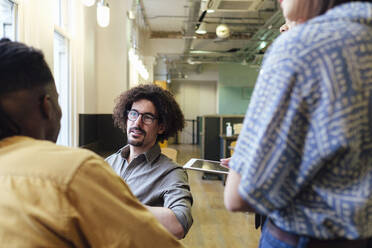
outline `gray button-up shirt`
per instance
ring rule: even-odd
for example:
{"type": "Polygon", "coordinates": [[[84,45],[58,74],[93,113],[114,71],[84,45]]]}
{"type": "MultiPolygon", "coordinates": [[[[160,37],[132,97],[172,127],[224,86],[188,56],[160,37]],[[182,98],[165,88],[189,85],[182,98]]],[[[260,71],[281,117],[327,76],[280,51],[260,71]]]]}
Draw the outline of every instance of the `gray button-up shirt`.
{"type": "Polygon", "coordinates": [[[193,200],[188,182],[188,177],[186,172],[183,168],[176,164],[170,159],[161,153],[161,149],[157,143],[147,152],[138,156],[128,164],[126,159],[130,153],[129,145],[122,148],[117,152],[105,159],[120,177],[124,179],[129,186],[135,196],[145,205],[164,207],[171,209],[174,213],[176,217],[183,227],[185,236],[193,222],[191,212],[191,208],[193,200]]]}

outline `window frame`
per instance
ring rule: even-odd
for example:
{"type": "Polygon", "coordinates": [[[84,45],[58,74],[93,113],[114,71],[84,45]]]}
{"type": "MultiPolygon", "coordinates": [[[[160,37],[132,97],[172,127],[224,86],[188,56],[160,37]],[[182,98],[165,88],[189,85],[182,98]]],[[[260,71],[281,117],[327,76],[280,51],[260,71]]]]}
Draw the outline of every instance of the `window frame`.
{"type": "Polygon", "coordinates": [[[13,4],[13,8],[12,19],[14,27],[13,30],[14,37],[8,37],[4,36],[4,32],[3,34],[0,34],[0,38],[4,38],[5,37],[15,41],[19,40],[18,39],[18,13],[19,1],[17,0],[5,0],[3,1],[7,1],[12,4],[13,4]]]}
{"type": "MultiPolygon", "coordinates": [[[[60,139],[61,131],[58,138],[57,143],[68,146],[72,146],[73,141],[72,132],[73,127],[72,104],[72,66],[71,43],[71,36],[69,30],[71,17],[71,13],[70,8],[72,7],[71,0],[55,0],[55,4],[59,5],[54,7],[58,8],[58,23],[54,23],[54,31],[53,40],[55,43],[55,36],[58,35],[63,39],[66,45],[67,61],[67,66],[66,70],[68,75],[66,79],[67,83],[67,91],[66,106],[63,106],[60,104],[63,110],[62,118],[67,118],[67,127],[62,126],[63,119],[61,119],[61,130],[62,132],[62,128],[66,128],[67,141],[65,142],[60,139]],[[63,7],[63,1],[66,1],[65,7],[63,7]],[[63,8],[67,8],[64,11],[63,8]]],[[[55,56],[53,60],[56,64],[56,59],[55,56]]],[[[59,87],[61,85],[57,85],[57,81],[55,86],[59,87]]],[[[55,46],[58,44],[54,44],[53,46],[56,50],[55,46]]],[[[61,93],[59,97],[62,97],[61,93]]],[[[54,74],[56,73],[54,70],[54,74]]]]}

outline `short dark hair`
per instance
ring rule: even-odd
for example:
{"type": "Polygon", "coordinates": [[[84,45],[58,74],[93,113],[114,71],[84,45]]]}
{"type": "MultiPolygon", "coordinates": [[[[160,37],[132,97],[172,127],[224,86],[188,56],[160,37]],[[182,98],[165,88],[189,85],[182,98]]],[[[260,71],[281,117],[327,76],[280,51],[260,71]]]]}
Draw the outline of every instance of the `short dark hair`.
{"type": "Polygon", "coordinates": [[[163,124],[165,130],[163,134],[158,135],[157,141],[162,141],[176,134],[176,133],[184,128],[185,123],[183,114],[178,104],[171,93],[154,84],[144,84],[135,87],[121,94],[116,100],[116,105],[113,112],[113,117],[115,125],[120,128],[126,133],[127,121],[127,111],[131,109],[133,103],[143,99],[150,101],[154,104],[159,118],[159,124],[163,124]]]}
{"type": "MultiPolygon", "coordinates": [[[[41,51],[18,42],[14,42],[6,38],[0,39],[0,98],[9,93],[27,89],[32,89],[43,86],[50,83],[54,83],[54,79],[41,51]]],[[[11,136],[16,135],[20,133],[20,128],[8,116],[0,104],[0,139],[11,136]]]]}

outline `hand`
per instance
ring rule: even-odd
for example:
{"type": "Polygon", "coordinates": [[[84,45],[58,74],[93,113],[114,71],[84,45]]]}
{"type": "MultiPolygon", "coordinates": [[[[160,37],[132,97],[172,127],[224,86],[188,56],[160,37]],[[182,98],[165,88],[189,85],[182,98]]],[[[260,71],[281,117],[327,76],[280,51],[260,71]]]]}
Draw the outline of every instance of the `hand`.
{"type": "Polygon", "coordinates": [[[279,30],[281,33],[289,30],[290,29],[290,25],[289,25],[286,23],[282,25],[279,30]]]}
{"type": "Polygon", "coordinates": [[[224,167],[229,167],[229,162],[231,158],[231,157],[228,158],[220,159],[221,165],[226,166],[224,167]]]}
{"type": "MultiPolygon", "coordinates": [[[[295,23],[300,23],[298,22],[297,22],[286,20],[286,23],[281,26],[279,30],[281,33],[289,30],[297,24],[295,23]]],[[[301,21],[300,22],[301,24],[301,21]]]]}

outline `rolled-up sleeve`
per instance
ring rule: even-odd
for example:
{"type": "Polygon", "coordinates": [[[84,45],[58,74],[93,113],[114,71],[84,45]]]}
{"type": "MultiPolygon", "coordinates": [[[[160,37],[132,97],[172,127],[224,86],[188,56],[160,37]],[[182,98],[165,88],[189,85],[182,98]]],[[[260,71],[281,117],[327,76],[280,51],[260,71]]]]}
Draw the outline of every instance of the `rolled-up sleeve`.
{"type": "Polygon", "coordinates": [[[188,176],[186,172],[180,167],[171,171],[167,177],[166,177],[163,194],[164,203],[164,207],[171,209],[182,226],[184,230],[184,234],[186,235],[192,225],[193,221],[191,210],[193,200],[188,182],[188,176]]]}

